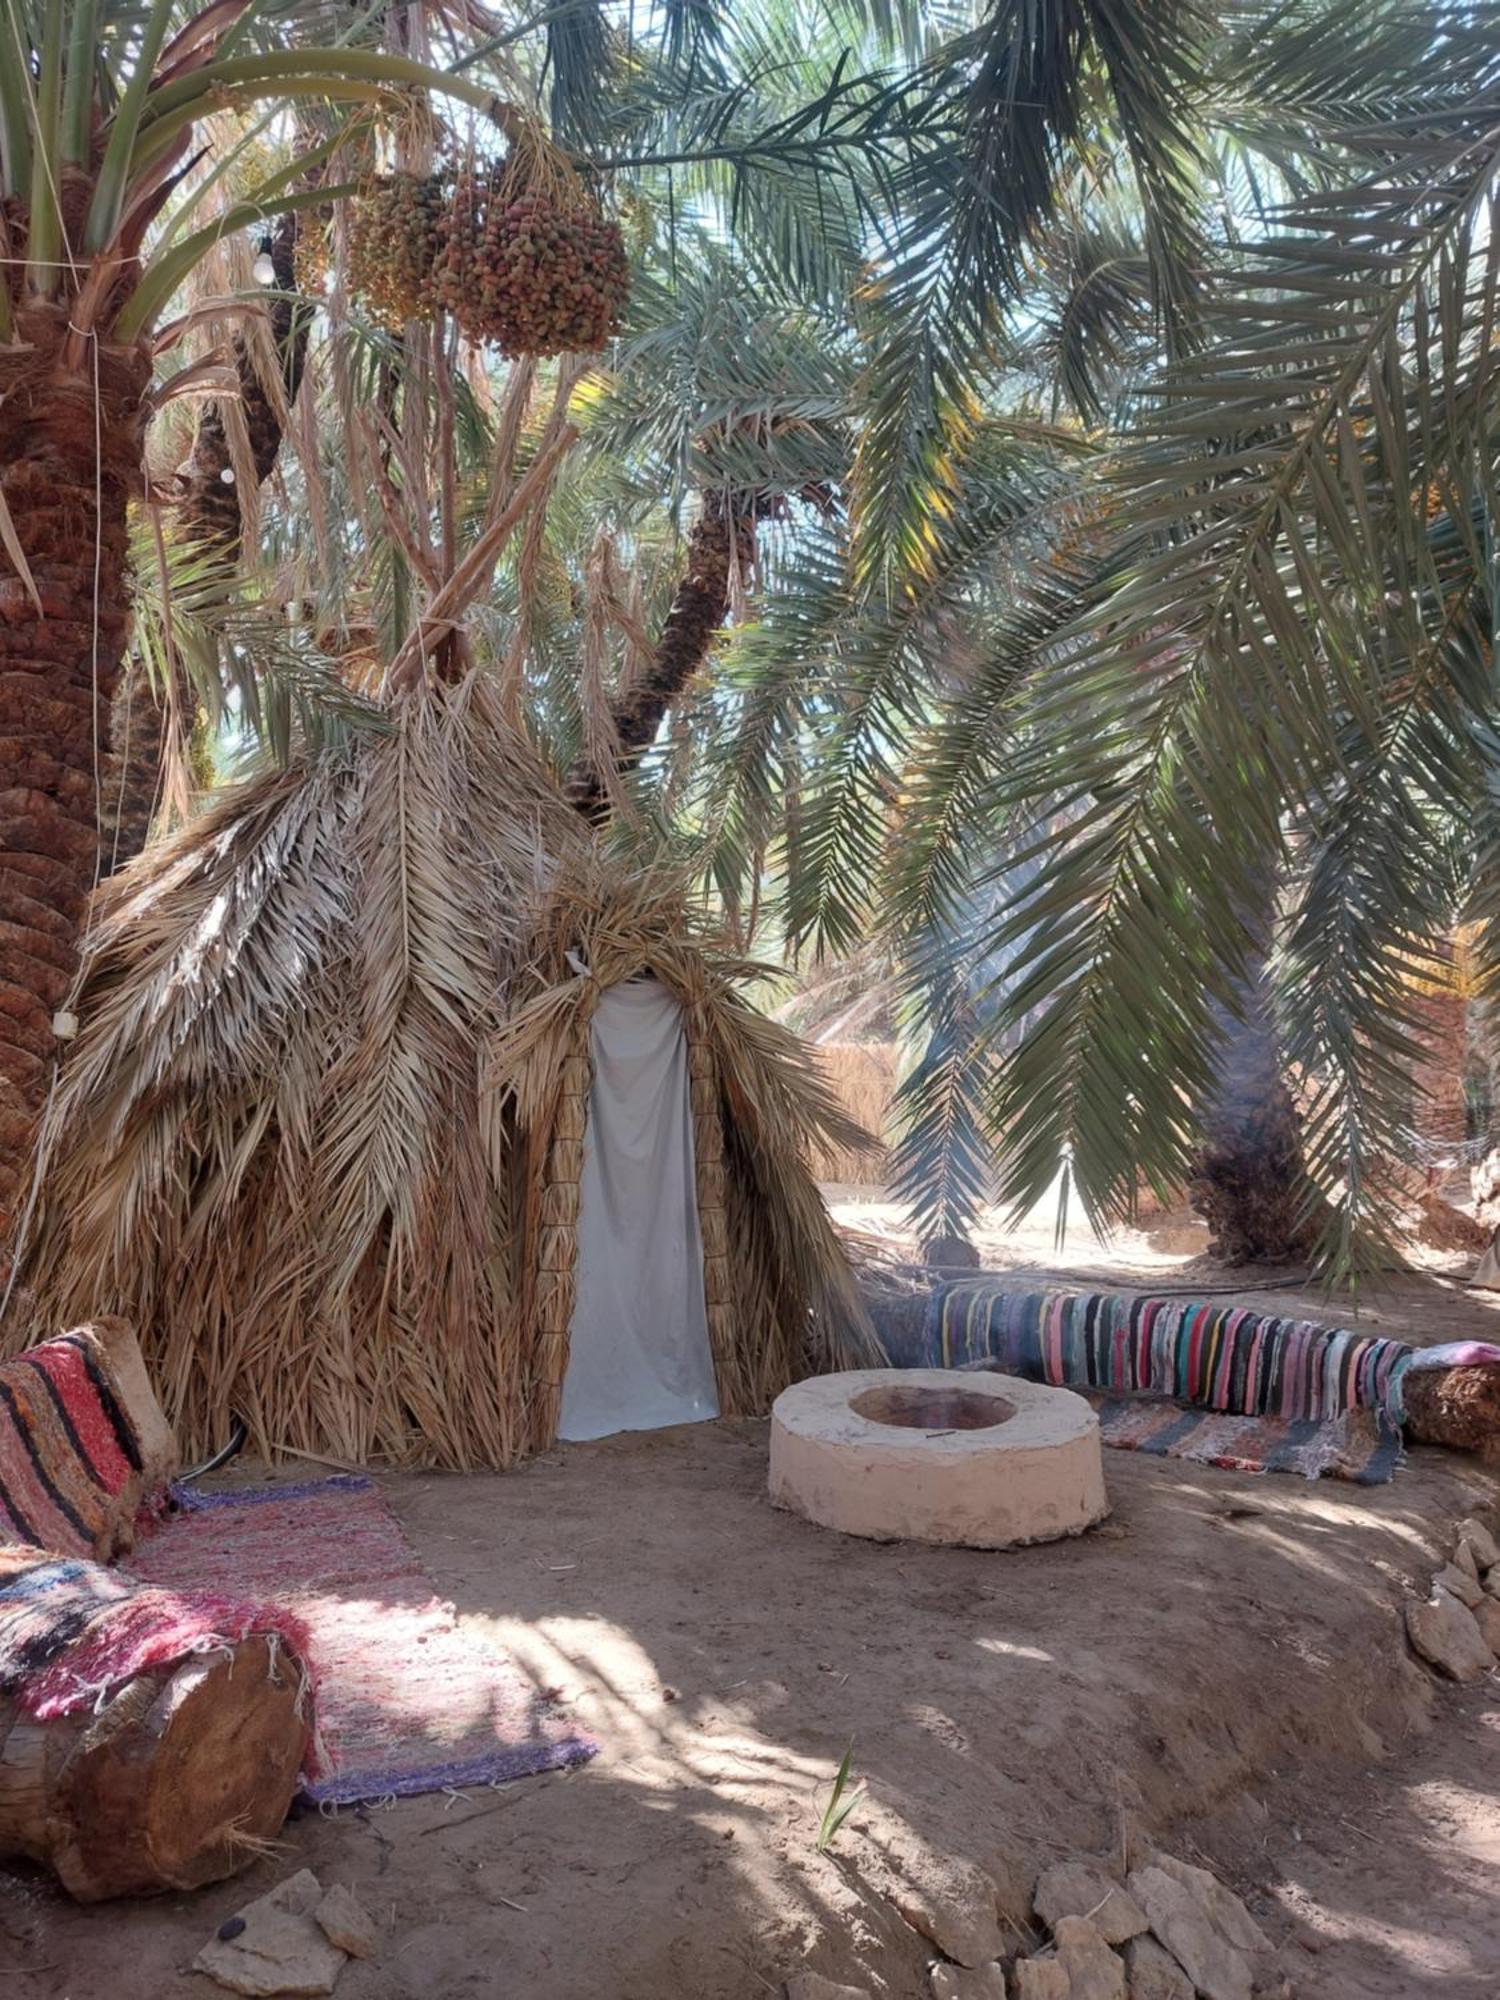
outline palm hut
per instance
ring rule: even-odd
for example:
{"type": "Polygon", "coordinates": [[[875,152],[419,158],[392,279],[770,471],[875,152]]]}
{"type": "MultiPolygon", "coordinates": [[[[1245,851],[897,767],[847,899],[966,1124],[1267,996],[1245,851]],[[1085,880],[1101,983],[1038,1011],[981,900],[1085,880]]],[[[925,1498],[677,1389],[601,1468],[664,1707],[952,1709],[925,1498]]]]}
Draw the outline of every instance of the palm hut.
{"type": "MultiPolygon", "coordinates": [[[[457,689],[405,701],[386,726],[247,784],[100,890],[93,911],[74,1043],[46,1119],[34,1210],[21,1253],[36,1325],[68,1324],[105,1308],[133,1322],[186,1454],[210,1451],[240,1415],[263,1454],[455,1467],[509,1466],[558,1437],[588,1273],[605,1273],[591,1331],[593,1400],[620,1385],[622,1428],[631,1427],[626,1341],[656,1338],[609,1274],[621,1260],[657,1289],[653,1312],[702,1317],[709,1379],[701,1399],[730,1417],[759,1413],[796,1375],[863,1355],[862,1309],[807,1161],[815,1147],[862,1143],[803,1045],[745,1001],[752,968],[695,916],[673,872],[612,859],[475,677],[457,689]],[[588,1194],[600,1024],[615,995],[648,989],[657,1026],[665,1013],[690,1142],[654,1155],[611,1113],[624,1164],[597,1200],[588,1194]]],[[[629,1063],[625,1110],[654,1131],[661,1110],[629,1063]]]]}

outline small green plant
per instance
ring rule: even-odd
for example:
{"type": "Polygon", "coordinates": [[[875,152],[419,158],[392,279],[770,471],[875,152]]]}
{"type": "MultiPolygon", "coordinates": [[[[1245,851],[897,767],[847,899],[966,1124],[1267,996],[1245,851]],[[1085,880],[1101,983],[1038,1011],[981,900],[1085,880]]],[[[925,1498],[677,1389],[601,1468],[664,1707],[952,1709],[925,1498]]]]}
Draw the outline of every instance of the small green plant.
{"type": "Polygon", "coordinates": [[[866,1788],[862,1786],[845,1797],[850,1775],[853,1747],[851,1740],[838,1768],[821,1819],[816,1841],[816,1850],[822,1854],[830,1849],[847,1820],[866,1795],[866,1788]]]}

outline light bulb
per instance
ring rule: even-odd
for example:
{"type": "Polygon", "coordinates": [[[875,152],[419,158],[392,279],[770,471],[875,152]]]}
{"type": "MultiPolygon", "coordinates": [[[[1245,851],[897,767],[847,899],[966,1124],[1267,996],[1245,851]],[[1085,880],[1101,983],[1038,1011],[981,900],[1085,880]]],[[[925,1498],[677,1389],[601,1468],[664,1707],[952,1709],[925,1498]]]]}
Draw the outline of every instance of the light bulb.
{"type": "Polygon", "coordinates": [[[221,483],[231,487],[235,482],[235,473],[231,467],[226,466],[221,471],[219,476],[221,483]]]}
{"type": "Polygon", "coordinates": [[[257,255],[254,260],[252,270],[255,281],[263,286],[270,286],[276,283],[277,275],[272,255],[271,237],[265,236],[261,241],[257,255]]]}

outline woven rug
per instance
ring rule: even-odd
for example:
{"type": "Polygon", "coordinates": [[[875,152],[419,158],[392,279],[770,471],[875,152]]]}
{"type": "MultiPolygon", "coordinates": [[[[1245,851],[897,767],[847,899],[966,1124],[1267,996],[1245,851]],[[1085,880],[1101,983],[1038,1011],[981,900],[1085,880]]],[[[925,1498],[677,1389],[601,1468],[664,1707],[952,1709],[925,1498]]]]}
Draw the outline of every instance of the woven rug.
{"type": "Polygon", "coordinates": [[[304,1787],[312,1801],[337,1804],[492,1783],[587,1761],[598,1745],[570,1728],[550,1691],[535,1686],[514,1663],[462,1629],[452,1607],[439,1599],[399,1524],[372,1480],[339,1474],[323,1480],[212,1493],[173,1489],[182,1510],[140,1548],[130,1567],[138,1576],[183,1592],[233,1590],[291,1611],[303,1626],[314,1687],[318,1764],[304,1787]]]}
{"type": "Polygon", "coordinates": [[[299,1655],[306,1642],[299,1621],[283,1607],[257,1605],[225,1591],[183,1593],[146,1583],[118,1569],[17,1544],[0,1545],[0,1700],[13,1698],[24,1712],[43,1721],[93,1707],[114,1688],[144,1672],[174,1665],[196,1654],[217,1652],[257,1632],[283,1640],[299,1655]]]}
{"type": "Polygon", "coordinates": [[[942,1288],[932,1295],[921,1336],[922,1358],[891,1356],[896,1365],[958,1366],[987,1361],[1019,1376],[1083,1390],[1094,1389],[1119,1395],[1143,1392],[1227,1414],[1330,1421],[1350,1410],[1384,1408],[1399,1422],[1401,1377],[1416,1359],[1416,1351],[1401,1341],[1195,1299],[1054,1291],[1029,1292],[993,1284],[960,1284],[942,1288]]]}
{"type": "Polygon", "coordinates": [[[0,1543],[23,1543],[63,1554],[105,1561],[131,1545],[134,1516],[151,1491],[149,1453],[112,1366],[106,1343],[90,1328],[81,1327],[0,1364],[0,1543]]]}
{"type": "Polygon", "coordinates": [[[1117,1398],[1084,1391],[1098,1412],[1103,1445],[1254,1473],[1283,1472],[1311,1478],[1330,1476],[1366,1485],[1390,1482],[1402,1460],[1401,1428],[1382,1411],[1357,1410],[1324,1420],[1232,1415],[1190,1408],[1148,1397],[1117,1398]]]}

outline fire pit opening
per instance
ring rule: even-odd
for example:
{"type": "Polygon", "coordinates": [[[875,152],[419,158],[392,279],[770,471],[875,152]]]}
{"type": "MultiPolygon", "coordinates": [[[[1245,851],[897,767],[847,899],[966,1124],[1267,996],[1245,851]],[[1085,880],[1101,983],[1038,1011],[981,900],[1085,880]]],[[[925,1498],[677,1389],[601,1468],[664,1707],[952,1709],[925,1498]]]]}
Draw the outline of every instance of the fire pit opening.
{"type": "Polygon", "coordinates": [[[909,1429],[932,1431],[968,1431],[999,1427],[1015,1415],[1015,1405],[1002,1398],[961,1389],[892,1385],[867,1389],[851,1399],[849,1406],[860,1417],[877,1423],[909,1429]]]}

